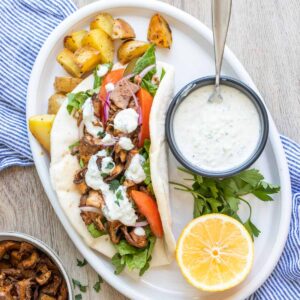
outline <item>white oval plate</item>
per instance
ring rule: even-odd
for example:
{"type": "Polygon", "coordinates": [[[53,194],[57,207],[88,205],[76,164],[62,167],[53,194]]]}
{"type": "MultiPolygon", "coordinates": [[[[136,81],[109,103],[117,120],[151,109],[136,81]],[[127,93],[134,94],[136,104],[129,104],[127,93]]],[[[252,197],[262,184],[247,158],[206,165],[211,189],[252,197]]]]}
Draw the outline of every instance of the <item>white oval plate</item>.
{"type": "MultiPolygon", "coordinates": [[[[252,271],[245,281],[237,287],[225,292],[212,294],[199,291],[188,285],[182,276],[175,262],[169,266],[151,269],[141,279],[127,274],[115,276],[110,261],[87,247],[69,222],[57,200],[56,195],[51,186],[49,175],[49,160],[35,139],[30,135],[30,142],[36,167],[45,190],[61,222],[76,246],[92,267],[105,278],[107,282],[122,293],[131,298],[138,299],[227,299],[244,299],[256,290],[268,277],[276,265],[284,246],[287,237],[291,212],[291,196],[289,175],[284,153],[277,130],[270,115],[270,137],[264,152],[255,166],[261,170],[269,182],[281,184],[281,193],[275,197],[275,201],[271,203],[253,200],[253,220],[263,233],[255,241],[255,259],[252,271]]],[[[154,12],[160,12],[168,19],[173,32],[173,45],[171,51],[165,50],[158,50],[158,58],[175,66],[176,70],[175,92],[193,79],[214,74],[214,61],[212,43],[212,35],[209,29],[195,18],[180,10],[164,3],[155,1],[125,0],[103,0],[84,7],[80,9],[65,20],[52,32],[39,53],[32,72],[28,90],[27,103],[27,118],[37,114],[46,113],[48,97],[53,93],[53,82],[55,76],[65,74],[61,67],[54,61],[56,56],[63,46],[63,37],[68,33],[88,26],[89,22],[101,11],[106,11],[117,17],[125,17],[136,31],[138,39],[145,40],[149,18],[154,12]]],[[[171,200],[174,232],[177,238],[182,229],[192,218],[192,203],[191,198],[179,192],[175,192],[171,186],[171,200]]],[[[251,79],[243,67],[230,50],[226,49],[223,66],[223,73],[241,80],[245,82],[257,91],[251,79]]],[[[176,168],[178,164],[171,156],[170,161],[170,174],[171,180],[179,180],[180,176],[176,168]]],[[[242,216],[247,217],[247,211],[242,207],[240,211],[242,216]]]]}

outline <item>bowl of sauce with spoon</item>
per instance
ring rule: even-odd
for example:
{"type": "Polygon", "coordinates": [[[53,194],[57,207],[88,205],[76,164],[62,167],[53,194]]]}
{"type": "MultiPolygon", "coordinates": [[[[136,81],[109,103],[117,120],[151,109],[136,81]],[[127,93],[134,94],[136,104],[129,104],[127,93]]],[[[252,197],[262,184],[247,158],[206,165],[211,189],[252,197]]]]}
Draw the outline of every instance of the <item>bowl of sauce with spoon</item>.
{"type": "Polygon", "coordinates": [[[166,134],[170,149],[179,162],[188,169],[200,175],[208,177],[218,177],[222,178],[236,174],[252,165],[258,158],[262,152],[267,142],[269,127],[267,111],[259,96],[249,87],[240,81],[227,77],[220,77],[223,56],[231,12],[232,0],[212,0],[212,23],[214,43],[216,76],[200,78],[188,84],[178,92],[169,107],[166,118],[166,134]]]}
{"type": "Polygon", "coordinates": [[[263,103],[257,94],[247,86],[238,80],[227,77],[220,78],[220,90],[222,97],[222,101],[208,101],[214,89],[215,77],[206,77],[195,80],[184,87],[174,98],[168,110],[166,120],[166,135],[171,151],[179,162],[190,170],[198,174],[209,177],[224,177],[231,176],[247,168],[255,162],[262,152],[266,144],[269,129],[267,112],[263,103]]]}

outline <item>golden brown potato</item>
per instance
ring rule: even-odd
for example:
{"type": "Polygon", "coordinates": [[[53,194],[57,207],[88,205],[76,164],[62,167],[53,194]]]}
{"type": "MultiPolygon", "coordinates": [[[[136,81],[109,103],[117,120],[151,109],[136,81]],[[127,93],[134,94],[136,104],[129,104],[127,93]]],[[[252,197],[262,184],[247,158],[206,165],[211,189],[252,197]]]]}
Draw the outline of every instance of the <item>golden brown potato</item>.
{"type": "Polygon", "coordinates": [[[114,47],[112,39],[101,29],[97,28],[99,29],[93,29],[84,37],[83,42],[83,46],[89,46],[100,51],[101,61],[103,63],[108,63],[113,61],[114,53],[114,47]]]}
{"type": "Polygon", "coordinates": [[[71,92],[82,80],[82,79],[70,77],[55,77],[54,87],[57,92],[59,93],[63,93],[65,94],[71,92]]]}
{"type": "Polygon", "coordinates": [[[147,50],[150,46],[150,44],[146,42],[133,40],[129,40],[122,43],[118,50],[118,59],[122,64],[126,64],[134,58],[142,56],[147,50]]]}
{"type": "Polygon", "coordinates": [[[131,39],[136,37],[135,33],[133,29],[127,22],[122,19],[115,19],[114,22],[112,32],[112,38],[115,39],[131,39]]]}
{"type": "Polygon", "coordinates": [[[42,146],[49,152],[50,152],[50,134],[55,115],[45,114],[47,115],[39,115],[31,117],[30,116],[29,123],[29,128],[30,130],[33,135],[42,146]]]}
{"type": "Polygon", "coordinates": [[[62,104],[66,99],[66,97],[65,95],[60,93],[56,93],[49,98],[48,103],[48,114],[57,114],[58,111],[62,104]]]}
{"type": "Polygon", "coordinates": [[[56,59],[67,72],[71,75],[75,77],[81,77],[83,73],[80,69],[76,63],[76,60],[73,52],[72,52],[68,49],[64,48],[58,55],[56,59]]]}
{"type": "Polygon", "coordinates": [[[73,52],[75,52],[78,48],[82,47],[82,40],[87,33],[87,31],[85,30],[82,30],[71,33],[70,35],[65,36],[64,41],[64,47],[68,49],[73,52]]]}
{"type": "Polygon", "coordinates": [[[101,58],[100,51],[88,46],[86,46],[76,50],[74,54],[76,62],[76,63],[80,69],[84,74],[88,72],[93,70],[101,61],[101,58]]]}
{"type": "Polygon", "coordinates": [[[165,19],[159,14],[154,14],[156,15],[153,15],[150,21],[148,29],[148,36],[147,34],[148,40],[152,43],[153,43],[159,47],[166,48],[170,48],[172,44],[172,32],[169,25],[165,19]]]}
{"type": "Polygon", "coordinates": [[[101,13],[96,17],[94,21],[92,21],[90,25],[90,29],[101,29],[107,34],[111,37],[113,37],[112,36],[114,21],[113,17],[110,14],[106,13],[101,13]]]}

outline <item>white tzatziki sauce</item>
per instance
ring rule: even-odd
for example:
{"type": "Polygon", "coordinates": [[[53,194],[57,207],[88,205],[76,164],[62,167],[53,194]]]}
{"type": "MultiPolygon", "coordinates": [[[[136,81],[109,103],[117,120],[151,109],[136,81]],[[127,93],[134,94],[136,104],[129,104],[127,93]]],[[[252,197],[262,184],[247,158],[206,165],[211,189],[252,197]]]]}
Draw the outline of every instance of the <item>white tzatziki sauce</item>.
{"type": "MultiPolygon", "coordinates": [[[[95,190],[100,190],[103,196],[106,205],[102,209],[104,214],[109,221],[118,220],[124,224],[128,226],[134,226],[136,222],[138,217],[136,214],[131,202],[127,196],[126,187],[120,186],[116,192],[110,190],[110,186],[104,181],[98,166],[97,161],[98,157],[103,153],[98,152],[98,154],[92,156],[89,161],[87,171],[85,177],[86,184],[90,187],[95,190]]],[[[102,159],[102,163],[101,169],[106,167],[107,169],[107,164],[111,162],[110,157],[106,157],[102,159]]]]}
{"type": "Polygon", "coordinates": [[[241,165],[253,154],[258,144],[261,132],[261,126],[259,114],[254,104],[245,94],[234,88],[225,85],[221,85],[221,94],[224,100],[220,103],[215,103],[207,102],[213,91],[214,85],[208,85],[200,88],[190,93],[184,101],[180,104],[175,113],[173,126],[175,141],[179,149],[186,159],[192,164],[200,168],[210,171],[226,171],[241,165]]]}
{"type": "Polygon", "coordinates": [[[87,132],[97,139],[99,132],[103,132],[103,127],[99,125],[97,125],[99,122],[100,121],[96,118],[93,105],[91,98],[88,98],[85,102],[82,108],[82,112],[83,122],[86,128],[87,132]]]}

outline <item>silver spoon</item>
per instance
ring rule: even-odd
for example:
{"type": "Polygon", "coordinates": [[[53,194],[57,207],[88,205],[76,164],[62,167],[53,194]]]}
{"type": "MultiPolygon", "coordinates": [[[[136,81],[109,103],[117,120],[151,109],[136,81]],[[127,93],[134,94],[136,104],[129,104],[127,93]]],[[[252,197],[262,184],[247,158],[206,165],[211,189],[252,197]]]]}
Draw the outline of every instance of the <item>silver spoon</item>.
{"type": "Polygon", "coordinates": [[[212,23],[214,43],[215,61],[216,74],[214,91],[209,98],[208,102],[215,102],[219,103],[223,100],[222,96],[220,92],[220,75],[222,63],[225,44],[228,30],[231,12],[232,0],[212,0],[212,23]]]}

